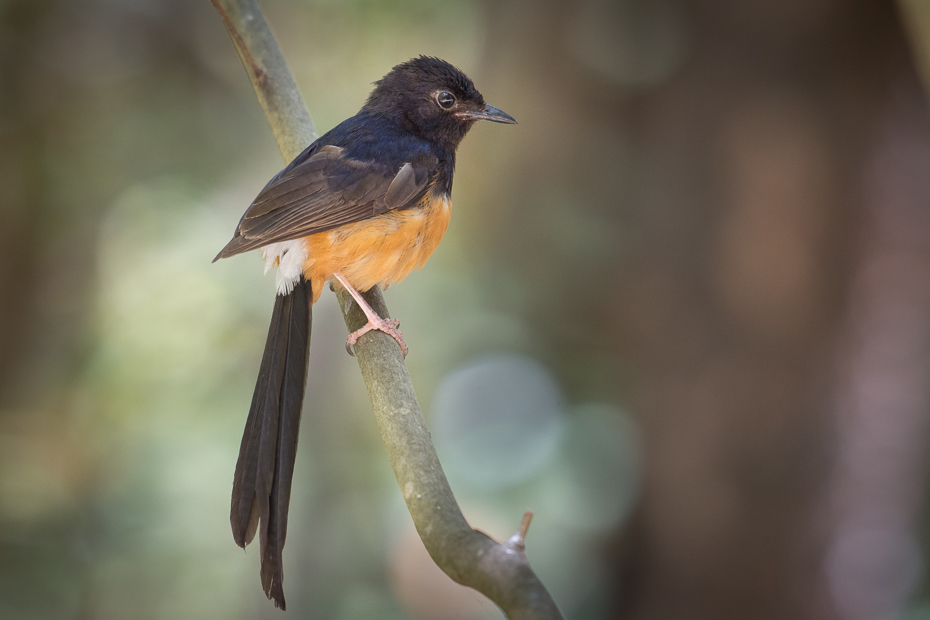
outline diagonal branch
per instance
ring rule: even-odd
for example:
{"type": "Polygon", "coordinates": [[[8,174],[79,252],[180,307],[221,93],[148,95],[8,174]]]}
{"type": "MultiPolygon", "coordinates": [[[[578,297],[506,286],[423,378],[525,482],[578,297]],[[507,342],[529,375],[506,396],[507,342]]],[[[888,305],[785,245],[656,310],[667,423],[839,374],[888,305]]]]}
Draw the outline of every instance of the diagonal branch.
{"type": "MultiPolygon", "coordinates": [[[[478,590],[500,606],[511,620],[559,619],[564,618],[548,591],[532,570],[525,554],[525,537],[533,514],[527,510],[517,533],[507,541],[499,543],[468,525],[453,495],[430,438],[402,355],[394,340],[382,332],[370,332],[360,339],[355,349],[361,371],[392,467],[417,530],[426,548],[437,565],[455,581],[478,590]]],[[[256,0],[211,0],[229,31],[268,119],[285,160],[290,161],[317,137],[310,116],[256,0]]],[[[364,313],[340,287],[337,293],[349,331],[354,331],[367,322],[364,313]]],[[[380,317],[389,317],[381,292],[375,289],[363,295],[380,317]]]]}

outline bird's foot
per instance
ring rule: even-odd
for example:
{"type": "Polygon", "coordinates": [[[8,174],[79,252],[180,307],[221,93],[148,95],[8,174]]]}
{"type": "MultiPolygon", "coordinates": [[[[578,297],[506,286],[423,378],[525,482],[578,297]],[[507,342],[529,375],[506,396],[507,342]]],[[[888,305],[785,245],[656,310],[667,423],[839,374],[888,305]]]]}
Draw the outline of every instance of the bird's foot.
{"type": "Polygon", "coordinates": [[[346,342],[346,350],[350,355],[355,356],[354,352],[352,348],[356,343],[359,337],[370,331],[375,330],[382,331],[396,340],[405,358],[409,350],[398,328],[400,323],[395,319],[383,319],[375,315],[369,317],[369,321],[361,328],[351,333],[346,342]]]}

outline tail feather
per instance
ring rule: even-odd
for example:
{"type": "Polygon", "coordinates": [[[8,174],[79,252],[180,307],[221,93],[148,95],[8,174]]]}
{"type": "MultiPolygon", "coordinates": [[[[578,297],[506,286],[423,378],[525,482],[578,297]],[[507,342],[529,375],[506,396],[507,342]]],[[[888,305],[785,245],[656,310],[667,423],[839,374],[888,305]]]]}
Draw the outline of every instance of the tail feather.
{"type": "Polygon", "coordinates": [[[234,478],[230,517],[234,539],[239,546],[244,547],[254,539],[256,531],[260,533],[261,579],[264,592],[279,608],[284,609],[282,553],[286,535],[287,517],[296,452],[301,409],[305,389],[310,341],[312,292],[310,283],[301,278],[290,294],[277,296],[263,358],[242,441],[234,478]]]}

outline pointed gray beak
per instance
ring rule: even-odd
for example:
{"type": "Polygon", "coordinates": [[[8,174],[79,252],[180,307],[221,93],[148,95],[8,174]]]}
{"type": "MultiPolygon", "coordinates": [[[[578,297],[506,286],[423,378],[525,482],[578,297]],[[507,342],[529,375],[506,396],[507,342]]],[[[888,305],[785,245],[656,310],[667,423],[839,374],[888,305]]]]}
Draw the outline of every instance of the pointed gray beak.
{"type": "Polygon", "coordinates": [[[509,124],[517,124],[517,121],[510,115],[491,105],[487,105],[481,110],[461,112],[456,114],[457,117],[472,120],[486,120],[494,122],[509,124]]]}

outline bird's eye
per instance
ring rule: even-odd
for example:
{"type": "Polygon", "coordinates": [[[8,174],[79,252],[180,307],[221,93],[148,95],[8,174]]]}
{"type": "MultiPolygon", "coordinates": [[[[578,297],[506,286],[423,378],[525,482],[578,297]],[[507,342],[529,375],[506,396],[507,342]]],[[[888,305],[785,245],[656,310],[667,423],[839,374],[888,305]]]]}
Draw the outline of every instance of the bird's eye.
{"type": "Polygon", "coordinates": [[[447,110],[451,108],[455,104],[456,100],[454,95],[448,92],[440,92],[436,97],[436,101],[440,107],[447,110]]]}

